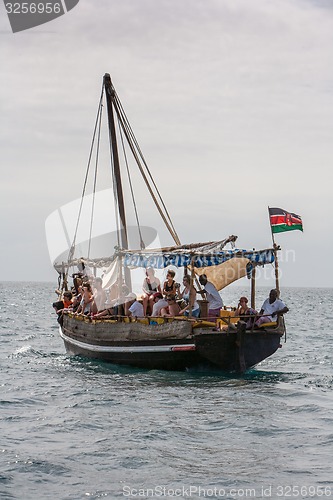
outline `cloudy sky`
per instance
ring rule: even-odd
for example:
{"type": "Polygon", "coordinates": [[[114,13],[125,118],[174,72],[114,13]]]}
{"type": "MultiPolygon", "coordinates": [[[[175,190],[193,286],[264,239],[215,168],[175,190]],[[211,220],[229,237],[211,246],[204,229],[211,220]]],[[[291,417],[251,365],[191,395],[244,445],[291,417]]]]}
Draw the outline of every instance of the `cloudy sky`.
{"type": "Polygon", "coordinates": [[[240,248],[267,248],[272,244],[266,206],[279,207],[301,214],[305,233],[295,231],[278,235],[276,239],[282,248],[281,260],[282,286],[332,286],[332,271],[327,254],[333,246],[332,226],[333,104],[333,10],[331,2],[319,0],[171,0],[81,0],[75,8],[60,18],[36,28],[13,34],[2,3],[0,7],[0,72],[1,119],[0,128],[1,181],[0,185],[1,241],[0,280],[55,280],[45,236],[45,221],[52,212],[80,197],[103,75],[109,71],[183,243],[222,239],[230,234],[237,234],[240,248]]]}

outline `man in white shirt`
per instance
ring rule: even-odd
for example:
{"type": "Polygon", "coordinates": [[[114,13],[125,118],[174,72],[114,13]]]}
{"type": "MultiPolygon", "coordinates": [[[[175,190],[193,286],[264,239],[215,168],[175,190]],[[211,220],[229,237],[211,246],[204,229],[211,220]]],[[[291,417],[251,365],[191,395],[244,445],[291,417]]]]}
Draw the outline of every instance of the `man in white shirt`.
{"type": "Polygon", "coordinates": [[[143,306],[140,302],[137,301],[137,298],[135,293],[129,293],[125,298],[125,315],[133,317],[137,317],[140,318],[144,317],[144,313],[143,306]]]}
{"type": "Polygon", "coordinates": [[[269,298],[265,300],[263,304],[259,314],[263,315],[257,320],[255,324],[259,326],[264,323],[273,322],[277,320],[277,316],[288,312],[289,310],[283,301],[278,298],[278,293],[276,289],[272,289],[269,294],[269,298]]]}
{"type": "Polygon", "coordinates": [[[168,307],[168,303],[167,300],[164,299],[162,294],[158,292],[157,292],[153,295],[154,303],[151,316],[154,317],[160,316],[160,312],[162,308],[167,307],[168,307]]]}
{"type": "Polygon", "coordinates": [[[208,302],[208,319],[215,320],[215,318],[220,316],[220,311],[223,306],[223,302],[221,297],[217,289],[212,283],[207,280],[207,276],[203,273],[199,278],[200,284],[204,287],[204,289],[196,292],[202,295],[206,294],[206,298],[208,302]]]}

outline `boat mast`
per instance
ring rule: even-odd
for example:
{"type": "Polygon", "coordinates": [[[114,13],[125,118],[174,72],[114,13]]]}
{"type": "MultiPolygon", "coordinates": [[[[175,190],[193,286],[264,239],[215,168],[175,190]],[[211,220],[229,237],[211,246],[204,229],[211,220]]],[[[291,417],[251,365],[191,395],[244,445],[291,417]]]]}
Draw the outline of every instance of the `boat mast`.
{"type": "Polygon", "coordinates": [[[255,302],[256,284],[256,267],[254,264],[252,269],[251,276],[251,308],[255,309],[255,302]]]}
{"type": "Polygon", "coordinates": [[[110,74],[104,74],[104,84],[106,97],[108,116],[110,147],[111,153],[113,160],[113,168],[117,193],[119,217],[121,222],[120,234],[121,238],[120,241],[123,249],[128,249],[128,244],[127,229],[123,194],[118,151],[116,134],[113,110],[113,106],[114,90],[111,81],[110,74]]]}
{"type": "MultiPolygon", "coordinates": [[[[126,219],[123,193],[118,151],[113,109],[113,105],[115,94],[114,88],[112,84],[110,74],[106,73],[104,76],[104,84],[108,116],[109,136],[111,156],[111,160],[113,164],[114,181],[116,189],[118,209],[120,221],[120,227],[118,230],[120,234],[120,244],[122,249],[128,249],[128,239],[126,219]]],[[[124,270],[126,285],[131,289],[130,269],[126,268],[124,270]]],[[[119,283],[120,287],[121,283],[119,283]]]]}

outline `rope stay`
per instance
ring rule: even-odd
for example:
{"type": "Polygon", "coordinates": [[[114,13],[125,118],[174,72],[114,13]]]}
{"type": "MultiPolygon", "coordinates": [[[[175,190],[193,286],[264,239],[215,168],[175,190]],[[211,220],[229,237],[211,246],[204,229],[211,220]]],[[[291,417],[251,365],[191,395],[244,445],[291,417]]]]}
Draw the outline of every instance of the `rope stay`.
{"type": "MultiPolygon", "coordinates": [[[[118,133],[121,141],[123,154],[127,175],[139,236],[141,250],[145,250],[145,244],[142,235],[137,205],[135,199],[133,186],[126,149],[126,141],[146,186],[159,213],[164,223],[176,245],[180,245],[180,240],[165,204],[150,171],[116,91],[111,82],[111,89],[112,93],[111,97],[113,107],[117,116],[118,126],[118,133]]],[[[68,275],[69,269],[74,261],[74,257],[79,226],[82,215],[83,205],[87,189],[87,184],[90,171],[93,153],[96,144],[96,153],[92,197],[92,203],[90,221],[88,245],[87,259],[91,260],[90,256],[94,217],[97,180],[97,172],[99,159],[102,123],[103,105],[105,86],[103,81],[93,133],[85,176],[73,239],[68,254],[66,269],[66,279],[68,275]]],[[[110,147],[111,166],[114,200],[119,205],[117,185],[116,182],[114,153],[112,147],[110,147]]],[[[127,228],[122,228],[119,211],[115,210],[115,215],[117,231],[117,239],[118,249],[122,248],[120,236],[121,231],[127,231],[127,228]]],[[[111,137],[111,133],[109,129],[109,141],[111,137]]]]}
{"type": "Polygon", "coordinates": [[[164,222],[175,242],[178,246],[180,244],[180,240],[175,229],[168,211],[156,184],[149,169],[137,140],[131,127],[128,119],[117,94],[113,87],[114,95],[113,103],[129,145],[137,164],[143,178],[155,204],[164,222]],[[143,164],[151,181],[150,183],[142,165],[143,164]],[[154,186],[157,196],[157,198],[152,188],[151,184],[154,186]]]}
{"type": "Polygon", "coordinates": [[[99,116],[98,130],[97,139],[96,152],[95,167],[93,187],[92,200],[91,218],[90,223],[90,227],[88,243],[88,250],[87,255],[88,259],[90,258],[91,242],[92,238],[93,222],[94,216],[95,200],[97,180],[97,175],[99,156],[100,143],[101,129],[101,125],[103,108],[103,104],[101,104],[101,108],[99,116]]]}
{"type": "Polygon", "coordinates": [[[137,226],[139,235],[140,244],[140,248],[143,249],[145,248],[145,244],[143,240],[139,218],[137,207],[134,194],[133,186],[130,174],[127,156],[124,141],[121,124],[120,121],[119,117],[117,114],[118,122],[119,133],[121,140],[124,158],[126,166],[127,175],[130,189],[132,201],[134,209],[137,226]]]}
{"type": "Polygon", "coordinates": [[[67,262],[66,278],[68,275],[69,268],[75,252],[76,240],[79,225],[82,211],[84,198],[86,191],[87,183],[90,167],[94,145],[95,143],[96,133],[100,119],[100,115],[102,111],[102,104],[104,92],[104,86],[102,87],[101,93],[98,105],[98,109],[95,123],[91,145],[89,155],[87,167],[84,182],[80,203],[78,215],[72,244],[69,251],[67,262]]]}

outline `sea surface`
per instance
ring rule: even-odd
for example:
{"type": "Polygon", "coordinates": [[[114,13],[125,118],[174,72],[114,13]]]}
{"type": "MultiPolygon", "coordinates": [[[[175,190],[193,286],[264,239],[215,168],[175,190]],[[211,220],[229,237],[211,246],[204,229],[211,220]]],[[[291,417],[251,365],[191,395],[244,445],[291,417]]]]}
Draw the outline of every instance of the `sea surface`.
{"type": "MultiPolygon", "coordinates": [[[[244,375],[204,371],[172,372],[138,370],[67,356],[60,336],[51,303],[55,300],[54,283],[1,283],[0,334],[0,370],[0,499],[49,499],[188,498],[236,499],[253,498],[333,498],[333,289],[284,288],[281,295],[291,311],[286,315],[287,341],[278,352],[244,375]]],[[[236,306],[238,298],[247,291],[231,286],[223,295],[225,302],[236,306]]],[[[257,294],[258,309],[270,290],[261,287],[257,294]]]]}

